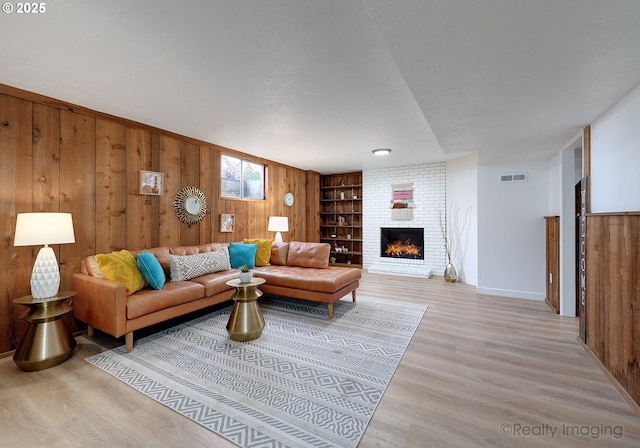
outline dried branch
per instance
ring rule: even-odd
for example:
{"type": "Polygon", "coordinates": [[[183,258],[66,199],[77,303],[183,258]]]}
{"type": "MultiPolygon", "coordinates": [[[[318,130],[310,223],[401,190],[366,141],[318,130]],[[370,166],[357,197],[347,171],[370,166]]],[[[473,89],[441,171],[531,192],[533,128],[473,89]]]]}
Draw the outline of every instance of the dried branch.
{"type": "Polygon", "coordinates": [[[448,262],[449,263],[453,263],[458,252],[462,236],[470,220],[472,205],[469,206],[466,211],[464,221],[462,227],[459,226],[459,208],[452,202],[450,206],[444,222],[441,209],[436,209],[438,221],[443,239],[448,262]]]}

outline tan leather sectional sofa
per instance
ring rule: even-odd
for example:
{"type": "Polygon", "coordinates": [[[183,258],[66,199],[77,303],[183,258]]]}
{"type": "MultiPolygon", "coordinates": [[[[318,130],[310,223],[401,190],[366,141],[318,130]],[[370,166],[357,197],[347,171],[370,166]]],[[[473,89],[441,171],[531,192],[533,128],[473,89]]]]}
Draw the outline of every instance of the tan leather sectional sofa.
{"type": "MultiPolygon", "coordinates": [[[[134,331],[198,310],[230,300],[233,289],[226,285],[227,281],[238,277],[239,272],[236,268],[204,275],[185,281],[168,281],[158,290],[146,287],[128,296],[125,284],[102,278],[96,270],[95,257],[89,257],[81,262],[81,272],[73,275],[73,288],[77,293],[74,299],[74,317],[87,324],[89,337],[97,329],[114,337],[125,336],[126,350],[132,352],[134,331]]],[[[354,303],[361,276],[361,269],[329,266],[330,245],[325,243],[289,242],[290,243],[272,243],[270,265],[253,268],[254,276],[263,278],[267,281],[259,289],[266,294],[308,300],[328,304],[328,317],[333,319],[333,303],[351,292],[354,303]]],[[[143,249],[154,254],[169,280],[170,276],[169,255],[193,255],[220,250],[229,244],[212,243],[198,246],[162,247],[143,249]]],[[[135,256],[142,251],[130,251],[135,256]]]]}

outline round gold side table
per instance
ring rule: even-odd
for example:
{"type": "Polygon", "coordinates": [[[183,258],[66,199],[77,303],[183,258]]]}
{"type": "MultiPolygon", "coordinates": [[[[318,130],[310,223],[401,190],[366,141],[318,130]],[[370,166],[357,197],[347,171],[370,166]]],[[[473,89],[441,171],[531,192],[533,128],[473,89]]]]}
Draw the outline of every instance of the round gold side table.
{"type": "Polygon", "coordinates": [[[76,341],[61,318],[72,311],[72,306],[67,302],[77,293],[73,291],[61,291],[54,297],[43,299],[35,299],[30,295],[14,299],[13,303],[29,307],[19,318],[29,322],[29,326],[18,347],[13,357],[14,362],[22,371],[36,371],[46,369],[62,363],[72,356],[76,341]]]}
{"type": "Polygon", "coordinates": [[[263,293],[256,288],[266,282],[263,278],[254,278],[249,282],[244,283],[237,279],[231,280],[225,283],[236,289],[231,298],[235,301],[226,329],[231,339],[240,342],[244,342],[259,338],[261,335],[265,325],[264,319],[258,304],[257,300],[263,293]]]}

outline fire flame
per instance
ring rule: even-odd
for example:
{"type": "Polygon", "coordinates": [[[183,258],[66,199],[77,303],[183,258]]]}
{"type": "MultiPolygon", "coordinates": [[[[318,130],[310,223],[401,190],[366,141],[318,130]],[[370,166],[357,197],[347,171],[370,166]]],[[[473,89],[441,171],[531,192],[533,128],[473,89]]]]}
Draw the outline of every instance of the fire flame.
{"type": "Polygon", "coordinates": [[[406,258],[408,257],[417,258],[421,256],[420,248],[413,243],[409,239],[404,242],[396,241],[388,244],[384,254],[391,256],[396,257],[402,257],[406,258]]]}

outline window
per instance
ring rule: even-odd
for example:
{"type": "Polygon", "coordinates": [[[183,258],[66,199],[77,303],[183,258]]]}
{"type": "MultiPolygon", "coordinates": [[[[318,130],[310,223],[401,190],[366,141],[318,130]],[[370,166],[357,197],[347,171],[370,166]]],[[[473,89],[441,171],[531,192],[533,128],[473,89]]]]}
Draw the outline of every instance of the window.
{"type": "Polygon", "coordinates": [[[228,198],[242,198],[264,200],[264,165],[233,157],[221,155],[221,196],[228,198]]]}

